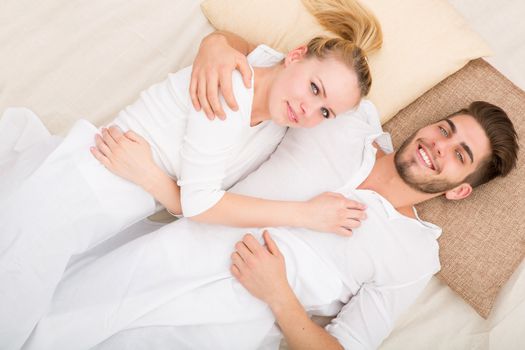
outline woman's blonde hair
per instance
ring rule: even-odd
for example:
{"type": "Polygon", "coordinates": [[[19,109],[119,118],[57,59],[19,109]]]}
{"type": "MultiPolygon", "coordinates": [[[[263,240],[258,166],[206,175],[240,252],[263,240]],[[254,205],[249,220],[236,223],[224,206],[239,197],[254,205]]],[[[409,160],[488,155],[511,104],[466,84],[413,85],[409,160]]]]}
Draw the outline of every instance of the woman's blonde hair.
{"type": "Polygon", "coordinates": [[[307,45],[308,51],[307,55],[314,56],[321,59],[335,54],[355,71],[358,79],[361,96],[365,96],[369,93],[372,82],[371,72],[368,64],[367,55],[381,48],[383,40],[381,27],[379,22],[373,13],[355,0],[301,0],[306,7],[324,28],[339,36],[334,38],[318,37],[311,40],[307,45]]]}

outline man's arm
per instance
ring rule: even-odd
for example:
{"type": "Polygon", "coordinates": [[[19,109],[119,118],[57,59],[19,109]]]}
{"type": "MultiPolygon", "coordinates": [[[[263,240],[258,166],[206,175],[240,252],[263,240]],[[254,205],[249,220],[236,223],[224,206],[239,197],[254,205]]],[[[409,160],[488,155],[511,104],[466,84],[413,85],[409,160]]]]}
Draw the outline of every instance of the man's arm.
{"type": "Polygon", "coordinates": [[[287,291],[286,289],[278,300],[271,304],[270,307],[277,321],[290,348],[291,349],[332,350],[342,350],[343,348],[337,339],[330,334],[323,328],[314,323],[309,317],[293,292],[288,285],[287,291]]]}
{"type": "Polygon", "coordinates": [[[246,235],[242,241],[235,245],[236,252],[232,254],[232,263],[231,272],[249,292],[269,305],[281,329],[288,344],[291,349],[329,350],[334,349],[340,350],[344,349],[339,342],[323,328],[317,325],[310,319],[289,285],[286,275],[284,258],[266,230],[263,235],[267,248],[261,246],[252,235],[246,235]]]}
{"type": "Polygon", "coordinates": [[[237,110],[238,106],[233,93],[231,79],[233,70],[238,69],[241,73],[245,86],[250,89],[251,83],[251,73],[246,56],[256,47],[233,33],[218,31],[209,35],[203,39],[193,65],[190,86],[190,93],[193,105],[196,110],[203,109],[208,118],[211,120],[217,115],[220,119],[225,119],[225,113],[220,103],[219,96],[219,89],[230,109],[237,110]]]}
{"type": "Polygon", "coordinates": [[[252,235],[247,235],[235,245],[236,251],[231,255],[232,262],[231,271],[233,275],[251,294],[269,305],[291,349],[376,349],[390,333],[396,320],[417,298],[433,275],[430,269],[428,273],[414,276],[413,280],[379,286],[372,282],[363,284],[359,290],[341,310],[335,319],[324,329],[311,321],[287,281],[284,259],[276,245],[266,231],[263,235],[267,247],[262,246],[252,235]]]}

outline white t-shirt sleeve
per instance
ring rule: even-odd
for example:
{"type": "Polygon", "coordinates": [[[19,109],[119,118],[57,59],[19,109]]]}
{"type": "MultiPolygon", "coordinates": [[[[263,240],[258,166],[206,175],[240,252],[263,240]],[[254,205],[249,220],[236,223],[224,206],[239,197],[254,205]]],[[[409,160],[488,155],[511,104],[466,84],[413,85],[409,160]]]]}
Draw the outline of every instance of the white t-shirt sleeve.
{"type": "Polygon", "coordinates": [[[342,309],[337,316],[325,329],[336,338],[345,349],[377,349],[382,342],[390,333],[396,319],[416,300],[431,278],[433,274],[428,274],[416,280],[402,285],[377,287],[371,284],[364,284],[359,291],[342,309]]]}
{"type": "Polygon", "coordinates": [[[266,45],[262,44],[257,46],[247,57],[249,63],[253,66],[265,67],[272,66],[277,64],[285,58],[285,55],[277,51],[266,45]]]}
{"type": "Polygon", "coordinates": [[[232,75],[232,84],[240,108],[237,112],[229,109],[221,97],[227,118],[223,121],[216,118],[212,121],[208,120],[202,111],[197,112],[191,107],[181,151],[181,172],[178,184],[181,189],[181,202],[183,215],[189,217],[197,215],[214,206],[223,196],[225,192],[222,187],[223,179],[225,178],[228,161],[232,155],[232,149],[238,141],[241,133],[245,131],[250,122],[251,107],[253,96],[253,90],[245,87],[239,72],[235,71],[232,75]]]}

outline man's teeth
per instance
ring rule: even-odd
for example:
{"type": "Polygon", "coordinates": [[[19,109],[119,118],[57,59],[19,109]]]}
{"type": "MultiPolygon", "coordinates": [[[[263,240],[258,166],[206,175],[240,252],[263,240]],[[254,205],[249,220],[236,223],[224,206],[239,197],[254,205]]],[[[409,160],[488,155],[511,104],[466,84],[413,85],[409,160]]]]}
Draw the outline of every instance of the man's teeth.
{"type": "Polygon", "coordinates": [[[424,160],[426,164],[429,168],[432,168],[432,164],[428,156],[424,150],[422,149],[424,148],[419,148],[419,152],[422,157],[424,160]]]}

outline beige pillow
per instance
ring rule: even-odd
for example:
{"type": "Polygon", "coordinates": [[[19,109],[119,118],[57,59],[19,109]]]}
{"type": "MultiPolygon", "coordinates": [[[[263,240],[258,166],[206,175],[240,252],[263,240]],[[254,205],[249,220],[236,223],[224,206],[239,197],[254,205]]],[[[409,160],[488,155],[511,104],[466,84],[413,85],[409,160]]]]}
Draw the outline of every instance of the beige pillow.
{"type": "Polygon", "coordinates": [[[525,257],[525,181],[525,165],[523,153],[525,149],[525,92],[518,88],[486,62],[480,59],[474,61],[426,93],[385,125],[385,130],[390,132],[396,147],[416,129],[462,108],[475,100],[484,100],[495,104],[503,108],[514,123],[520,140],[520,152],[516,169],[505,178],[496,179],[475,189],[473,194],[467,199],[457,202],[447,201],[440,197],[417,206],[421,217],[442,227],[443,232],[439,240],[441,268],[438,276],[463,298],[484,318],[488,316],[493,306],[499,291],[525,257]]]}
{"type": "MultiPolygon", "coordinates": [[[[490,54],[490,50],[477,34],[468,28],[467,24],[446,0],[403,0],[399,1],[377,0],[360,0],[376,14],[382,25],[384,36],[383,48],[369,57],[373,75],[373,85],[369,97],[377,107],[384,123],[400,110],[436,84],[465,65],[468,61],[490,54]]],[[[285,52],[324,32],[299,0],[205,0],[201,6],[204,13],[215,28],[233,32],[255,44],[263,43],[285,52]]]]}
{"type": "Polygon", "coordinates": [[[106,123],[113,119],[118,111],[136,100],[141,90],[166,78],[167,74],[192,63],[201,38],[214,30],[201,12],[199,0],[165,0],[143,1],[99,0],[82,1],[68,6],[62,0],[48,0],[39,2],[9,0],[0,2],[0,116],[6,107],[23,106],[34,111],[52,133],[64,133],[80,118],[85,118],[97,125],[106,123]]]}

